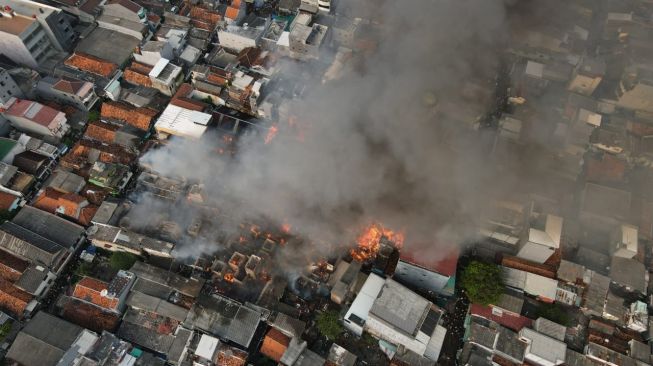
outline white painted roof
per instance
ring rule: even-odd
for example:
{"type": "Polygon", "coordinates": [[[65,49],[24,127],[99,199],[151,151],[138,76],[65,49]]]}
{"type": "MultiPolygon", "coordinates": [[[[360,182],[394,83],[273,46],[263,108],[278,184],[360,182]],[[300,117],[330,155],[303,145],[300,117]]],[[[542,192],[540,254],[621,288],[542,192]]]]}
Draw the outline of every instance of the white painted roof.
{"type": "Polygon", "coordinates": [[[539,78],[543,77],[544,66],[546,66],[544,64],[531,61],[528,61],[526,66],[526,70],[525,71],[527,75],[539,78]]]}
{"type": "Polygon", "coordinates": [[[563,219],[561,217],[553,215],[547,215],[544,231],[531,228],[529,231],[529,241],[535,243],[554,248],[559,249],[562,230],[563,219]]]}
{"type": "Polygon", "coordinates": [[[155,78],[163,71],[166,66],[170,61],[168,59],[162,58],[157,61],[152,70],[150,71],[149,76],[155,78]]]}
{"type": "Polygon", "coordinates": [[[372,273],[368,277],[366,281],[346,314],[345,319],[348,319],[351,314],[354,314],[364,321],[367,320],[369,312],[385,283],[384,279],[377,275],[372,273]]]}
{"type": "Polygon", "coordinates": [[[625,224],[621,226],[622,234],[622,243],[625,244],[628,250],[636,253],[638,250],[638,228],[634,226],[625,224]]]}
{"type": "Polygon", "coordinates": [[[213,356],[217,347],[219,343],[219,339],[206,335],[202,335],[200,339],[199,343],[194,354],[205,359],[209,360],[213,360],[213,356]]]}
{"type": "Polygon", "coordinates": [[[183,137],[200,138],[207,129],[207,124],[211,121],[212,115],[183,108],[175,105],[169,104],[158,119],[155,125],[155,130],[162,132],[183,137]]]}
{"type": "Polygon", "coordinates": [[[526,272],[526,279],[524,289],[524,291],[532,295],[539,296],[550,299],[556,299],[556,294],[558,281],[554,279],[549,278],[528,272],[526,272]]]}

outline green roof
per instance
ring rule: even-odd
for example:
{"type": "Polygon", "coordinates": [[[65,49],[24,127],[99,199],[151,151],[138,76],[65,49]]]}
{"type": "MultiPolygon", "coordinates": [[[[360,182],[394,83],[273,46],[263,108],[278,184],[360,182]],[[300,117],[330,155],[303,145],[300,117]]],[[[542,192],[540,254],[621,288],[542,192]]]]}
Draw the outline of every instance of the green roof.
{"type": "Polygon", "coordinates": [[[17,141],[6,138],[0,138],[0,160],[4,159],[17,143],[17,141]]]}

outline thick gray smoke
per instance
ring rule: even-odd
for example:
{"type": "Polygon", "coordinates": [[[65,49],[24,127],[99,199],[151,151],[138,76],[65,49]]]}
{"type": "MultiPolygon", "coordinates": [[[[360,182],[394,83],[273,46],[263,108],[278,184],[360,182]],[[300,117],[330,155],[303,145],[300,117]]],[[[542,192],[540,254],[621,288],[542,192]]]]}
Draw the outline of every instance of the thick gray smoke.
{"type": "Polygon", "coordinates": [[[262,136],[253,134],[240,139],[238,154],[231,160],[215,153],[215,136],[209,135],[200,142],[174,138],[165,148],[150,151],[142,160],[164,175],[182,176],[204,182],[208,195],[218,203],[224,215],[236,218],[254,217],[290,223],[293,232],[316,244],[305,246],[312,254],[320,255],[337,246],[350,246],[361,227],[373,221],[406,234],[406,246],[422,249],[423,256],[441,256],[443,247],[458,245],[475,235],[479,217],[498,189],[510,191],[520,178],[497,168],[488,154],[490,141],[470,128],[474,120],[483,116],[493,104],[498,59],[509,31],[506,18],[506,2],[501,0],[413,0],[370,2],[358,0],[354,4],[362,14],[375,14],[370,33],[377,45],[376,50],[355,60],[355,67],[340,79],[324,84],[320,83],[322,74],[309,76],[314,69],[302,64],[284,65],[283,69],[301,76],[300,81],[307,84],[307,93],[299,99],[286,101],[289,113],[276,122],[280,131],[270,144],[264,144],[262,136]],[[292,116],[295,123],[289,123],[288,116],[292,116]]]}

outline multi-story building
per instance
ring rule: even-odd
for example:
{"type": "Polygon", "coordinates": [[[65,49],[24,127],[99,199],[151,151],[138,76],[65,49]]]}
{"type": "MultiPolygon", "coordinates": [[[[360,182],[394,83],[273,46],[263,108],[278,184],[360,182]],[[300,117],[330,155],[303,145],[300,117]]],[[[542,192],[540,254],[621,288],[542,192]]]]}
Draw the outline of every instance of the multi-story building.
{"type": "Polygon", "coordinates": [[[9,103],[12,98],[22,97],[22,92],[20,88],[16,83],[10,74],[4,69],[0,67],[0,108],[4,108],[8,107],[9,103]]]}
{"type": "Polygon", "coordinates": [[[33,101],[16,99],[8,108],[5,113],[5,116],[15,128],[25,132],[29,132],[37,134],[52,141],[61,139],[71,127],[67,124],[67,119],[64,113],[49,107],[33,101]]]}
{"type": "Polygon", "coordinates": [[[291,57],[302,60],[319,59],[320,48],[325,42],[328,29],[327,26],[315,23],[311,26],[303,24],[295,24],[291,31],[289,36],[290,50],[291,57]]]}
{"type": "Polygon", "coordinates": [[[18,14],[33,18],[40,24],[50,40],[55,49],[59,51],[71,51],[78,37],[73,28],[69,20],[69,16],[64,13],[61,9],[41,3],[28,0],[7,0],[2,3],[8,6],[18,14]]]}
{"type": "Polygon", "coordinates": [[[441,325],[443,311],[429,301],[413,292],[392,279],[385,279],[371,273],[344,317],[344,326],[359,336],[365,331],[376,337],[396,346],[401,346],[417,355],[433,361],[438,359],[447,330],[441,325]]]}
{"type": "Polygon", "coordinates": [[[61,103],[74,105],[78,108],[84,110],[90,110],[99,99],[95,92],[93,83],[86,81],[71,79],[61,79],[50,77],[45,77],[39,81],[37,88],[37,92],[44,97],[55,101],[61,103]]]}
{"type": "Polygon", "coordinates": [[[51,56],[56,53],[56,49],[44,28],[36,18],[26,16],[16,13],[10,6],[6,6],[0,10],[0,53],[4,54],[14,62],[34,68],[36,68],[51,56]]]}

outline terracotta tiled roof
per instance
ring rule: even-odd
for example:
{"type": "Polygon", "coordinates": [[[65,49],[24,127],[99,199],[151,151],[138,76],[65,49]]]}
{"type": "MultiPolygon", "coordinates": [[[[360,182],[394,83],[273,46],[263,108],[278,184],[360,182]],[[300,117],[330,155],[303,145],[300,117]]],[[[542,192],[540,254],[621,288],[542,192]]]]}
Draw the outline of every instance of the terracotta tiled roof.
{"type": "Polygon", "coordinates": [[[284,353],[287,349],[290,342],[290,338],[274,328],[271,328],[266,335],[263,341],[263,343],[260,349],[260,353],[277,362],[279,362],[284,353]]]}
{"type": "Polygon", "coordinates": [[[401,252],[400,260],[423,268],[449,277],[455,275],[456,271],[459,254],[458,250],[453,250],[446,256],[438,258],[427,259],[427,257],[421,256],[417,253],[412,252],[404,249],[401,252]]]}
{"type": "Polygon", "coordinates": [[[193,89],[191,85],[187,83],[183,83],[179,88],[171,100],[171,104],[184,108],[197,111],[204,111],[208,106],[207,104],[199,101],[194,100],[189,97],[192,93],[193,89]]]}
{"type": "Polygon", "coordinates": [[[78,69],[96,74],[108,78],[118,69],[117,65],[90,55],[76,52],[64,62],[67,65],[78,69]]]}
{"type": "Polygon", "coordinates": [[[217,73],[212,72],[207,75],[206,80],[211,83],[215,84],[219,86],[224,86],[227,84],[228,80],[226,77],[217,73]]]}
{"type": "Polygon", "coordinates": [[[217,24],[221,19],[220,15],[216,12],[203,8],[199,6],[192,6],[189,14],[190,18],[203,21],[213,25],[217,24]]]}
{"type": "Polygon", "coordinates": [[[213,31],[211,30],[215,27],[212,24],[203,20],[195,19],[190,19],[190,24],[192,27],[208,31],[213,31]]]}
{"type": "Polygon", "coordinates": [[[586,176],[587,180],[602,183],[615,183],[622,182],[625,176],[626,168],[626,162],[623,160],[608,154],[604,154],[601,158],[593,157],[589,157],[586,164],[586,176]]]}
{"type": "Polygon", "coordinates": [[[145,131],[149,130],[150,127],[154,118],[158,113],[157,111],[147,108],[136,108],[128,104],[120,102],[103,102],[101,109],[101,116],[105,118],[111,118],[124,121],[130,125],[145,131]]]}
{"type": "Polygon", "coordinates": [[[498,323],[501,325],[518,332],[524,327],[528,327],[532,324],[532,320],[523,316],[506,311],[501,311],[501,315],[496,315],[500,312],[493,313],[491,306],[485,306],[477,304],[471,304],[470,309],[470,314],[480,316],[498,323]]]}
{"type": "Polygon", "coordinates": [[[43,126],[50,126],[58,115],[60,116],[62,112],[46,105],[32,101],[18,99],[13,103],[5,113],[12,116],[21,117],[43,126]]]}
{"type": "Polygon", "coordinates": [[[108,284],[102,281],[88,277],[84,277],[81,281],[77,283],[73,292],[73,297],[86,301],[100,307],[111,310],[117,309],[119,300],[116,298],[101,295],[103,290],[108,290],[108,284]]]}
{"type": "Polygon", "coordinates": [[[8,281],[13,282],[17,281],[23,272],[27,269],[29,265],[28,261],[18,257],[9,252],[4,250],[0,250],[0,278],[3,278],[8,281]]]}
{"type": "Polygon", "coordinates": [[[91,183],[87,183],[87,185],[82,188],[80,194],[87,198],[90,203],[97,206],[101,205],[109,193],[107,189],[97,186],[91,183]]]}
{"type": "Polygon", "coordinates": [[[136,62],[138,61],[133,61],[130,66],[129,68],[137,72],[145,75],[149,75],[153,68],[152,66],[142,63],[136,62]]]}
{"type": "Polygon", "coordinates": [[[28,304],[33,298],[33,296],[26,292],[16,287],[10,282],[0,277],[0,309],[16,317],[21,318],[28,304]]]}
{"type": "Polygon", "coordinates": [[[69,165],[82,165],[89,163],[87,159],[91,152],[99,152],[99,160],[104,163],[118,163],[128,165],[132,163],[136,159],[136,155],[119,145],[113,144],[108,144],[97,141],[84,139],[79,141],[71,148],[69,153],[61,159],[62,163],[65,162],[69,165]]]}
{"type": "Polygon", "coordinates": [[[241,7],[241,0],[232,0],[230,6],[234,8],[238,8],[237,9],[241,7]]]}
{"type": "Polygon", "coordinates": [[[77,221],[80,225],[85,226],[89,226],[91,223],[91,221],[97,211],[100,208],[94,205],[90,205],[81,209],[81,211],[79,217],[77,221]]]}
{"type": "Polygon", "coordinates": [[[136,71],[131,68],[128,68],[124,70],[123,79],[133,84],[149,87],[153,86],[152,85],[151,78],[150,80],[149,75],[145,75],[140,73],[136,71]]]}
{"type": "Polygon", "coordinates": [[[52,88],[70,94],[76,94],[85,84],[84,82],[80,81],[72,81],[61,79],[52,86],[52,88]]]}
{"type": "Polygon", "coordinates": [[[161,19],[158,15],[150,13],[148,13],[147,17],[148,21],[149,21],[153,23],[157,23],[156,24],[160,23],[161,19]]]}
{"type": "Polygon", "coordinates": [[[95,291],[96,292],[100,292],[105,289],[108,289],[108,283],[91,277],[84,277],[82,280],[77,283],[75,291],[78,287],[80,288],[84,288],[95,291]]]}
{"type": "Polygon", "coordinates": [[[225,17],[230,19],[232,20],[236,20],[238,17],[239,13],[239,9],[237,8],[232,7],[228,7],[225,13],[225,17]]]}
{"type": "Polygon", "coordinates": [[[236,348],[227,345],[223,343],[220,343],[218,348],[217,355],[216,366],[244,366],[246,362],[248,354],[245,352],[236,348]]]}
{"type": "Polygon", "coordinates": [[[18,197],[8,193],[0,191],[0,210],[1,210],[5,211],[10,209],[13,204],[18,200],[18,197]]]}
{"type": "Polygon", "coordinates": [[[503,266],[520,270],[536,274],[546,277],[551,278],[556,278],[556,268],[548,265],[535,263],[522,258],[510,256],[504,256],[501,263],[503,266]]]}
{"type": "Polygon", "coordinates": [[[115,139],[115,135],[116,131],[121,127],[115,124],[107,123],[100,121],[96,121],[89,124],[86,131],[84,136],[91,139],[107,143],[112,143],[115,139]]]}
{"type": "Polygon", "coordinates": [[[653,126],[637,122],[634,122],[631,121],[627,122],[626,127],[628,132],[638,136],[649,136],[653,135],[653,126]]]}
{"type": "Polygon", "coordinates": [[[73,297],[64,296],[58,304],[62,305],[61,315],[64,319],[83,327],[99,333],[105,330],[111,332],[117,328],[120,318],[118,314],[109,312],[100,307],[82,301],[73,297]]]}
{"type": "Polygon", "coordinates": [[[238,60],[240,64],[248,68],[249,68],[255,65],[261,65],[262,63],[260,56],[262,52],[258,47],[247,47],[241,51],[238,55],[238,60]]]}
{"type": "Polygon", "coordinates": [[[65,194],[50,187],[46,187],[36,198],[32,205],[33,206],[46,212],[55,213],[59,205],[59,199],[65,194]]]}
{"type": "Polygon", "coordinates": [[[50,213],[60,213],[76,221],[80,224],[86,226],[90,224],[90,219],[97,210],[97,206],[89,205],[86,198],[75,193],[64,193],[47,186],[36,198],[32,205],[37,208],[50,213]],[[59,211],[61,208],[63,212],[59,211]]]}

